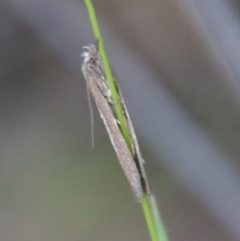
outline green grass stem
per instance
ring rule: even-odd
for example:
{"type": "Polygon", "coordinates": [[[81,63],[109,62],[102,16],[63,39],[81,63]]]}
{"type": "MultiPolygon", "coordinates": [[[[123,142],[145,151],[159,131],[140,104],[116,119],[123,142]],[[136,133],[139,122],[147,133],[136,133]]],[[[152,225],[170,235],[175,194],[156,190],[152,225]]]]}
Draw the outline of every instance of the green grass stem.
{"type": "MultiPolygon", "coordinates": [[[[93,5],[91,0],[84,0],[89,16],[90,21],[96,41],[97,40],[98,45],[100,54],[102,59],[107,80],[109,84],[111,91],[113,100],[115,104],[114,107],[116,112],[117,118],[120,124],[120,129],[123,136],[131,152],[133,152],[131,145],[131,141],[130,136],[125,118],[122,111],[119,95],[116,86],[115,82],[109,62],[105,49],[105,48],[99,27],[97,19],[93,5]]],[[[141,202],[145,218],[150,234],[152,241],[168,241],[168,239],[163,225],[160,218],[156,203],[154,198],[151,194],[149,195],[143,194],[141,202]]]]}
{"type": "Polygon", "coordinates": [[[132,153],[132,148],[130,138],[128,131],[127,124],[125,120],[125,118],[122,112],[122,109],[118,92],[116,88],[115,82],[109,62],[105,49],[105,48],[100,30],[95,12],[93,5],[91,0],[84,0],[89,16],[90,21],[93,31],[95,38],[97,41],[99,50],[103,63],[106,76],[109,86],[111,90],[112,96],[114,103],[114,107],[116,112],[117,118],[120,124],[120,129],[123,136],[128,146],[132,153]]]}
{"type": "Polygon", "coordinates": [[[162,221],[160,215],[155,198],[152,194],[146,195],[144,193],[142,200],[142,206],[149,231],[152,241],[168,241],[168,237],[166,232],[162,221]]]}

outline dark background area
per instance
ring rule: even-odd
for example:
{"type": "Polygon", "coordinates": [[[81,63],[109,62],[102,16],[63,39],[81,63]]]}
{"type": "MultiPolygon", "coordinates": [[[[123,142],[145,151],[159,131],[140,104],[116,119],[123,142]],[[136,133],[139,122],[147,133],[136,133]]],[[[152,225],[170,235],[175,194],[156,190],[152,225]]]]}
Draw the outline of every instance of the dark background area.
{"type": "MultiPolygon", "coordinates": [[[[145,161],[151,189],[156,196],[161,213],[170,241],[240,241],[240,170],[239,166],[240,150],[240,14],[238,1],[196,0],[168,0],[154,1],[140,0],[105,1],[94,1],[110,60],[117,75],[134,124],[145,161]]],[[[94,108],[95,124],[95,149],[91,150],[91,128],[85,81],[81,72],[81,57],[82,47],[95,42],[83,2],[79,0],[2,0],[0,4],[0,126],[0,240],[13,241],[116,240],[150,240],[140,204],[136,203],[116,157],[96,108],[94,108]]]]}

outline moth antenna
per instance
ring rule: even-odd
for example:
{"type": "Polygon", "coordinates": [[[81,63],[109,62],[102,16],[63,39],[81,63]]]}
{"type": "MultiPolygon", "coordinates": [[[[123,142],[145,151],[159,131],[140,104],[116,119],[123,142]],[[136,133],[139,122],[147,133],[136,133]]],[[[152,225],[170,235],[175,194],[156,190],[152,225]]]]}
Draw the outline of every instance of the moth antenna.
{"type": "Polygon", "coordinates": [[[88,86],[87,88],[87,96],[89,107],[90,114],[91,130],[91,141],[92,149],[94,149],[94,144],[95,140],[94,135],[95,137],[94,132],[94,115],[93,110],[91,97],[90,92],[88,86]]]}

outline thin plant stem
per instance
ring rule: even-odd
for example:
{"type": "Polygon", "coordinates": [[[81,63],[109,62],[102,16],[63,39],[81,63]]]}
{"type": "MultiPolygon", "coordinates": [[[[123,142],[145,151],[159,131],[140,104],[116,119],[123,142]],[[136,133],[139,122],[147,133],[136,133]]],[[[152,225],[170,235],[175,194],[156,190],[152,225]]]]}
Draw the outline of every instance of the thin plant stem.
{"type": "Polygon", "coordinates": [[[152,241],[160,241],[159,237],[158,239],[158,234],[156,228],[154,217],[152,211],[149,200],[148,196],[144,194],[142,198],[141,202],[145,217],[148,227],[149,231],[152,241]]]}
{"type": "Polygon", "coordinates": [[[113,100],[117,118],[120,124],[120,129],[123,136],[131,152],[132,152],[132,148],[130,138],[128,131],[127,124],[123,115],[120,101],[119,100],[119,95],[117,90],[112,72],[107,55],[105,49],[97,19],[93,5],[91,1],[92,0],[84,0],[89,16],[90,21],[93,31],[95,38],[97,41],[99,50],[103,63],[106,76],[108,82],[110,87],[113,100]]]}
{"type": "MultiPolygon", "coordinates": [[[[115,113],[116,111],[117,119],[120,124],[120,129],[123,136],[126,142],[131,153],[134,151],[132,149],[130,135],[128,130],[126,121],[124,116],[122,110],[119,100],[120,99],[112,72],[106,52],[105,48],[99,27],[97,19],[93,5],[91,0],[84,0],[88,13],[90,21],[93,31],[95,38],[97,41],[100,55],[102,59],[107,80],[108,81],[114,103],[115,113]]],[[[168,241],[167,235],[163,225],[161,221],[157,206],[154,197],[150,194],[143,193],[143,196],[141,200],[141,203],[145,218],[149,231],[152,241],[168,241]]]]}

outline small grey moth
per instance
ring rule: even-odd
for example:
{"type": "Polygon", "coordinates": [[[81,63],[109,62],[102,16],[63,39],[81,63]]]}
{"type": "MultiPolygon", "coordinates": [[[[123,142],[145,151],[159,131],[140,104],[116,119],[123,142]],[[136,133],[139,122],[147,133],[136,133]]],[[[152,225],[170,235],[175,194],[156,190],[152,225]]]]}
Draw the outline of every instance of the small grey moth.
{"type": "Polygon", "coordinates": [[[149,188],[143,164],[144,162],[142,157],[134,130],[121,93],[118,87],[116,86],[119,95],[121,107],[129,130],[133,152],[133,155],[130,151],[123,137],[119,128],[118,123],[113,105],[115,105],[111,95],[111,91],[108,84],[105,74],[103,64],[99,53],[93,44],[85,47],[84,48],[85,51],[82,54],[83,60],[82,67],[82,71],[86,80],[87,86],[91,93],[102,118],[107,131],[119,161],[130,185],[133,192],[137,200],[140,201],[143,193],[149,194],[149,188]]]}

